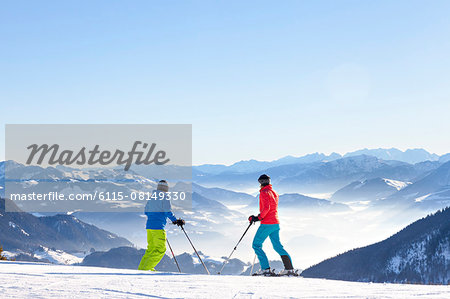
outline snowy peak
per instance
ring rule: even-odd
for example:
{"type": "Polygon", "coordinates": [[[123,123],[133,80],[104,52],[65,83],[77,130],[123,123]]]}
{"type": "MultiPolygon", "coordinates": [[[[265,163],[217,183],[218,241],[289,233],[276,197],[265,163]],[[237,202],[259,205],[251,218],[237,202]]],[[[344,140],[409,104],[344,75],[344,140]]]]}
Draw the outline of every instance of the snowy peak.
{"type": "Polygon", "coordinates": [[[398,191],[402,189],[411,184],[413,183],[409,182],[405,182],[396,180],[394,180],[383,178],[382,180],[389,186],[393,187],[398,191]]]}

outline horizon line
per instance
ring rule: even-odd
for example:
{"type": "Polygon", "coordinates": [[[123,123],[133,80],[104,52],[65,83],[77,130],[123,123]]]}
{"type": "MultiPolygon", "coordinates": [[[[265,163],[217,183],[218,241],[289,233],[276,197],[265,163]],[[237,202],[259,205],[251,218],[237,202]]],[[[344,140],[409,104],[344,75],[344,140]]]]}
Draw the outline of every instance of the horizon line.
{"type": "Polygon", "coordinates": [[[450,154],[450,152],[446,152],[442,154],[433,153],[424,148],[407,148],[404,150],[395,147],[385,148],[380,147],[378,148],[361,148],[343,153],[335,152],[337,151],[327,152],[312,152],[297,156],[288,154],[279,158],[274,159],[270,160],[245,159],[240,160],[230,163],[231,164],[225,163],[211,163],[193,164],[192,166],[214,165],[219,166],[226,166],[228,167],[240,162],[247,162],[251,161],[264,162],[271,163],[287,157],[299,158],[315,154],[322,154],[326,156],[329,156],[333,154],[337,154],[343,157],[348,154],[350,154],[358,151],[367,150],[397,150],[403,153],[414,150],[422,150],[426,152],[431,155],[435,155],[441,157],[447,154],[450,154]]]}

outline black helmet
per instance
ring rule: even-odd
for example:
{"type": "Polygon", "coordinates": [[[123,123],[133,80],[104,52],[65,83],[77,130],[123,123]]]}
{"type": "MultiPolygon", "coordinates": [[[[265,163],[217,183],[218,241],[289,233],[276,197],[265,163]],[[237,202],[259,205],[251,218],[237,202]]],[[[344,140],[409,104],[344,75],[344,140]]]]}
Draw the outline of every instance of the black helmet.
{"type": "Polygon", "coordinates": [[[263,186],[269,185],[270,183],[270,177],[268,175],[264,174],[259,177],[258,182],[263,186]]]}

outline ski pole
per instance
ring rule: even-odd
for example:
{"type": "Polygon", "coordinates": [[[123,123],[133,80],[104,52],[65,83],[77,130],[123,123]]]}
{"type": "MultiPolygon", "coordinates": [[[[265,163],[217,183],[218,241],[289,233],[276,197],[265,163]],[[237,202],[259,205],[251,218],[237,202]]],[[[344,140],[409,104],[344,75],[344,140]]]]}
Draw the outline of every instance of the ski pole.
{"type": "Polygon", "coordinates": [[[175,256],[171,246],[168,239],[166,238],[167,243],[171,252],[177,267],[180,273],[181,273],[181,270],[177,261],[176,256],[175,256]]]}
{"type": "Polygon", "coordinates": [[[251,270],[249,275],[251,276],[253,272],[254,265],[256,260],[256,255],[255,253],[252,265],[251,270]]]}
{"type": "Polygon", "coordinates": [[[225,266],[228,262],[232,255],[243,238],[253,223],[250,223],[249,225],[243,234],[234,248],[227,259],[224,262],[221,269],[218,273],[220,275],[225,266]]]}
{"type": "Polygon", "coordinates": [[[200,256],[194,246],[187,234],[185,230],[184,229],[183,225],[180,225],[180,226],[187,238],[195,252],[199,259],[206,271],[209,276],[210,274],[210,273],[200,256]]]}

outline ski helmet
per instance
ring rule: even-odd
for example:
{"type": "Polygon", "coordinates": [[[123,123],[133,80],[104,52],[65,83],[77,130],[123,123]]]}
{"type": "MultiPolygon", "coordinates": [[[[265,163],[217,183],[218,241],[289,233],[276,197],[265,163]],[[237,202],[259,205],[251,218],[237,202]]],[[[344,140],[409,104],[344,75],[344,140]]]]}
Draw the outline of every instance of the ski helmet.
{"type": "Polygon", "coordinates": [[[165,192],[168,192],[169,188],[169,186],[167,182],[168,181],[162,180],[161,179],[158,183],[157,188],[157,190],[165,192]]]}
{"type": "Polygon", "coordinates": [[[264,174],[259,177],[258,182],[263,186],[269,185],[270,183],[270,177],[268,175],[264,174]]]}

